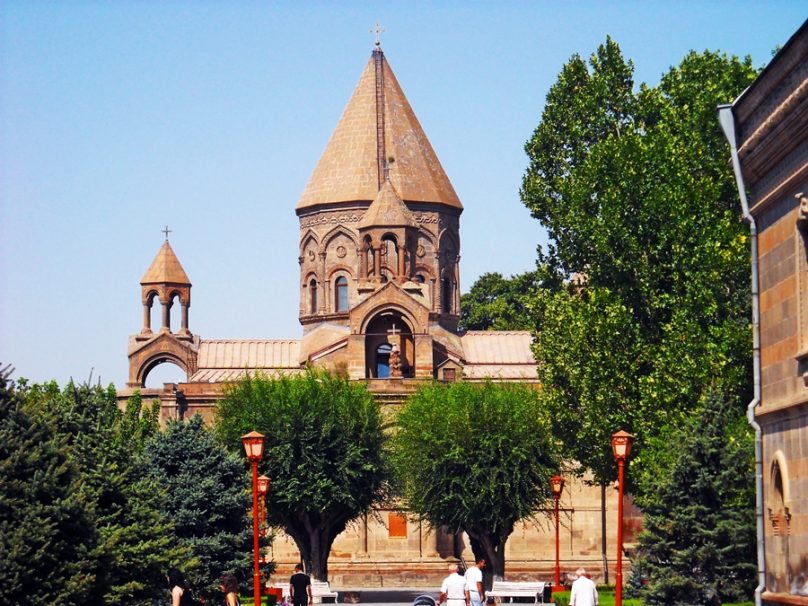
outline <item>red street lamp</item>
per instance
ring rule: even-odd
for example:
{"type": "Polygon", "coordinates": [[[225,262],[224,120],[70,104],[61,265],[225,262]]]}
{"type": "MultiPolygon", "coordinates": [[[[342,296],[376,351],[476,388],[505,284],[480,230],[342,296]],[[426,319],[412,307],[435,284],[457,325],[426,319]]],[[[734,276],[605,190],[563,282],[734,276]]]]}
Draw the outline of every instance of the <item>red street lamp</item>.
{"type": "Polygon", "coordinates": [[[565,482],[564,478],[558,475],[554,475],[551,479],[551,487],[555,502],[555,583],[552,589],[553,592],[563,591],[560,581],[559,537],[559,500],[563,491],[565,482]]]}
{"type": "Polygon", "coordinates": [[[622,430],[612,435],[612,447],[614,458],[618,465],[618,524],[616,576],[615,599],[615,606],[622,606],[622,565],[623,543],[623,503],[624,481],[624,470],[625,462],[630,453],[633,439],[632,435],[622,430]]]}
{"type": "Polygon", "coordinates": [[[253,520],[254,581],[253,585],[254,591],[254,606],[260,606],[261,594],[261,587],[259,565],[259,533],[258,510],[258,471],[257,466],[263,455],[264,447],[264,436],[256,431],[253,431],[241,437],[245,449],[246,455],[250,462],[252,467],[253,520]]]}
{"type": "Polygon", "coordinates": [[[266,497],[268,493],[270,485],[270,479],[267,475],[263,475],[257,478],[257,488],[258,492],[261,497],[261,522],[264,523],[266,522],[266,497]]]}

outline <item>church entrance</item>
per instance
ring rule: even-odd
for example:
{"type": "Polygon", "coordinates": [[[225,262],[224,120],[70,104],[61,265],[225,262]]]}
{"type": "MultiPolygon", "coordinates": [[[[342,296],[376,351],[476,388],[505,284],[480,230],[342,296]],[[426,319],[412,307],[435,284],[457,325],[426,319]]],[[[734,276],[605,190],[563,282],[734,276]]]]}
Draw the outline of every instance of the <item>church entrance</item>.
{"type": "Polygon", "coordinates": [[[414,373],[415,362],[414,353],[414,344],[411,328],[400,313],[393,311],[386,311],[378,314],[368,323],[365,335],[366,367],[366,377],[379,379],[412,377],[414,373]]]}

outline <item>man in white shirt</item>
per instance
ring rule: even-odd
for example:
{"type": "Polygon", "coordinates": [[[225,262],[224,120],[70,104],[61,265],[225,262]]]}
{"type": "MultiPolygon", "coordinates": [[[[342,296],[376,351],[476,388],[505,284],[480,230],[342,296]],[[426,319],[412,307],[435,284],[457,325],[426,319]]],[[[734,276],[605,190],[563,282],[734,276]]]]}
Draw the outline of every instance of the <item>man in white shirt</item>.
{"type": "Polygon", "coordinates": [[[585,569],[580,568],[576,570],[577,580],[573,582],[571,590],[570,602],[570,606],[598,606],[598,595],[595,583],[586,576],[585,569]]]}
{"type": "Polygon", "coordinates": [[[466,591],[465,593],[466,583],[465,578],[458,573],[458,565],[455,563],[451,563],[448,568],[450,574],[443,581],[437,602],[438,606],[446,599],[447,606],[466,606],[466,591]]]}
{"type": "Polygon", "coordinates": [[[485,594],[483,586],[483,575],[482,571],[486,567],[486,562],[484,558],[479,558],[474,566],[469,567],[466,571],[465,575],[467,599],[470,606],[481,606],[485,601],[485,594]]]}

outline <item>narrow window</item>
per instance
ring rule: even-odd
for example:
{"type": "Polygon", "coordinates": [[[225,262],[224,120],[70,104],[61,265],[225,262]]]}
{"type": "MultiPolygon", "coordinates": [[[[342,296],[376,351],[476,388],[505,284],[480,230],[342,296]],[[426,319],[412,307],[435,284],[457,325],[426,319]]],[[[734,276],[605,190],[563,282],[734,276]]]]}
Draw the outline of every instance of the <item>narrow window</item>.
{"type": "Polygon", "coordinates": [[[448,278],[444,278],[442,281],[442,308],[444,313],[452,313],[452,302],[453,294],[452,281],[448,278]]]}
{"type": "Polygon", "coordinates": [[[317,314],[317,283],[316,279],[312,278],[309,283],[310,314],[317,314]]]}
{"type": "Polygon", "coordinates": [[[348,309],[348,279],[344,276],[339,276],[335,282],[335,308],[336,312],[346,312],[348,309]]]}

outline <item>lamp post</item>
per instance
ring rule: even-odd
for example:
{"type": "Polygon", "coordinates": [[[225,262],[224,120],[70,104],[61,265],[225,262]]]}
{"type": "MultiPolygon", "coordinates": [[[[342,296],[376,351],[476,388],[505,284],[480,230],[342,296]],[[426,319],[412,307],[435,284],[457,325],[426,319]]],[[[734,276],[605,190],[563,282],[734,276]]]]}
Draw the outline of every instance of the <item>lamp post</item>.
{"type": "Polygon", "coordinates": [[[551,487],[555,502],[555,583],[552,589],[553,592],[563,591],[560,581],[560,569],[559,546],[559,500],[563,490],[565,482],[564,478],[559,475],[554,475],[551,479],[551,487]]]}
{"type": "Polygon", "coordinates": [[[241,438],[248,458],[252,467],[253,520],[254,580],[253,578],[254,602],[254,606],[260,606],[261,593],[259,563],[259,533],[258,510],[258,462],[262,459],[264,448],[264,436],[256,431],[252,431],[241,438]]]}
{"type": "Polygon", "coordinates": [[[624,480],[624,470],[625,462],[630,453],[633,439],[633,435],[621,430],[612,435],[612,447],[614,458],[618,465],[618,522],[617,551],[615,599],[615,606],[622,606],[622,565],[623,543],[623,502],[624,480]]]}

